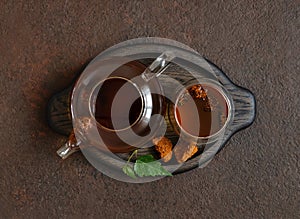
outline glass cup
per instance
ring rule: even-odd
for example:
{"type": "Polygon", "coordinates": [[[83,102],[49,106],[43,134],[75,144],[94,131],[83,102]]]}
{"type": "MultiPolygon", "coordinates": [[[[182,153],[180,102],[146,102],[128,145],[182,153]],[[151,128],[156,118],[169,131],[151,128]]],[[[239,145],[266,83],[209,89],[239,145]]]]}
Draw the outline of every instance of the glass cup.
{"type": "Polygon", "coordinates": [[[195,78],[184,83],[184,87],[179,89],[175,93],[175,101],[168,106],[168,113],[170,122],[175,132],[180,135],[182,140],[191,143],[199,145],[207,144],[215,142],[223,137],[226,129],[233,120],[233,111],[234,113],[233,101],[227,90],[218,81],[205,78],[195,78]]]}

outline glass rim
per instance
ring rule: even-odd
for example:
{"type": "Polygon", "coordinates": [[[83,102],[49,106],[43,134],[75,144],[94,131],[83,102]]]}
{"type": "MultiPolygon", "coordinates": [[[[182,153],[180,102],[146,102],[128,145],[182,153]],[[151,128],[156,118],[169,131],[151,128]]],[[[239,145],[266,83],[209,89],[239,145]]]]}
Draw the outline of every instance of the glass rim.
{"type": "Polygon", "coordinates": [[[173,112],[176,123],[180,130],[180,132],[182,132],[186,135],[192,138],[202,140],[207,140],[217,136],[221,133],[223,132],[230,122],[232,118],[233,114],[233,102],[229,95],[226,93],[228,93],[221,84],[210,79],[197,79],[200,81],[191,84],[189,85],[185,88],[179,91],[178,90],[178,95],[176,95],[176,100],[172,110],[173,110],[173,112]],[[218,131],[208,136],[196,136],[191,134],[184,129],[180,124],[177,117],[176,108],[179,100],[181,96],[186,90],[192,86],[197,85],[203,85],[201,84],[205,85],[212,86],[216,91],[220,93],[226,102],[227,104],[227,108],[228,112],[225,123],[224,124],[218,131]]]}
{"type": "MultiPolygon", "coordinates": [[[[91,117],[96,123],[97,127],[101,127],[103,129],[107,131],[114,132],[118,132],[127,130],[131,128],[137,124],[140,120],[145,110],[145,103],[144,97],[138,86],[129,79],[124,77],[118,76],[111,76],[97,83],[92,89],[91,95],[89,97],[89,101],[88,99],[89,105],[89,112],[91,117]],[[105,81],[109,80],[113,80],[111,79],[120,79],[125,80],[131,84],[138,92],[142,102],[142,106],[138,117],[133,123],[128,126],[124,128],[118,129],[113,129],[106,127],[99,122],[96,119],[92,109],[94,106],[92,99],[93,97],[98,96],[98,91],[96,95],[95,92],[97,88],[98,88],[101,83],[102,85],[105,81]]],[[[99,90],[101,87],[100,85],[100,87],[99,90]]]]}

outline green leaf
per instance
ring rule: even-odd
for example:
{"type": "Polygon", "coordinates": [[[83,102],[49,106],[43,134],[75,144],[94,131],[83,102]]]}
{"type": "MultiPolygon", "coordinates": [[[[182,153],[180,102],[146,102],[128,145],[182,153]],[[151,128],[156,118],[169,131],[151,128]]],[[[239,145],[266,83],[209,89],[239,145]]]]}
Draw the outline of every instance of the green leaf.
{"type": "Polygon", "coordinates": [[[154,161],[155,161],[154,157],[153,156],[149,154],[150,155],[144,155],[137,158],[137,160],[147,163],[154,161]]]}
{"type": "Polygon", "coordinates": [[[134,171],[129,165],[125,165],[122,169],[125,174],[133,178],[136,178],[134,171]]]}
{"type": "Polygon", "coordinates": [[[146,176],[172,176],[172,174],[165,169],[165,168],[161,166],[161,163],[154,159],[155,158],[151,155],[146,155],[139,157],[136,161],[136,162],[134,166],[134,170],[137,175],[141,177],[146,176]]]}

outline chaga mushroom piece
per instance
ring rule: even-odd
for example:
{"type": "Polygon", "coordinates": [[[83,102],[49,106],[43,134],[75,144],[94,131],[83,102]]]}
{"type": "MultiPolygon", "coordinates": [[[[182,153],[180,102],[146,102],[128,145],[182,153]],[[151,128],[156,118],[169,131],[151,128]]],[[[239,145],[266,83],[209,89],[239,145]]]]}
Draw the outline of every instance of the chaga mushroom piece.
{"type": "Polygon", "coordinates": [[[199,84],[197,85],[195,85],[189,88],[188,90],[191,96],[195,99],[200,99],[200,98],[204,100],[207,99],[207,93],[203,87],[199,84]]]}
{"type": "Polygon", "coordinates": [[[179,162],[177,163],[182,163],[186,161],[186,160],[190,158],[198,151],[198,147],[195,145],[193,144],[183,143],[184,142],[177,144],[174,149],[174,153],[177,161],[179,162]]]}
{"type": "Polygon", "coordinates": [[[160,156],[164,162],[168,162],[172,157],[172,146],[173,146],[171,141],[166,137],[163,137],[159,138],[155,138],[153,139],[153,143],[155,146],[156,152],[157,150],[160,154],[160,156]]]}

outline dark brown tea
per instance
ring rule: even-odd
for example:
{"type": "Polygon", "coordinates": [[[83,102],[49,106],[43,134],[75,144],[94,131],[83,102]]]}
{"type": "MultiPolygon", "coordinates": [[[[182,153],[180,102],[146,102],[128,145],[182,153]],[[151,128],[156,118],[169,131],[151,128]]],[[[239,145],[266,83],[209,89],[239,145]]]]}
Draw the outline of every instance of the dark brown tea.
{"type": "MultiPolygon", "coordinates": [[[[158,80],[154,78],[147,83],[139,76],[145,69],[147,67],[138,61],[131,61],[119,67],[111,73],[109,77],[99,84],[94,93],[95,98],[91,107],[97,122],[98,122],[97,126],[101,141],[98,147],[104,150],[109,150],[115,153],[121,153],[131,151],[137,147],[144,145],[153,138],[155,131],[152,132],[152,128],[149,127],[149,122],[153,115],[157,114],[164,115],[164,100],[161,95],[157,95],[161,90],[161,88],[158,80]]],[[[156,119],[153,123],[154,125],[153,130],[158,130],[161,123],[160,119],[156,119]]]]}
{"type": "Polygon", "coordinates": [[[142,112],[143,106],[143,102],[140,94],[138,89],[127,79],[119,77],[113,77],[104,81],[100,89],[96,100],[95,117],[98,122],[104,127],[113,130],[121,130],[129,127],[133,125],[140,117],[142,112]]]}
{"type": "Polygon", "coordinates": [[[207,137],[212,135],[218,132],[224,125],[227,119],[228,115],[228,106],[226,101],[223,95],[216,89],[206,84],[200,84],[189,87],[179,98],[175,110],[175,116],[177,121],[182,128],[184,130],[191,135],[201,137],[207,137]]]}

